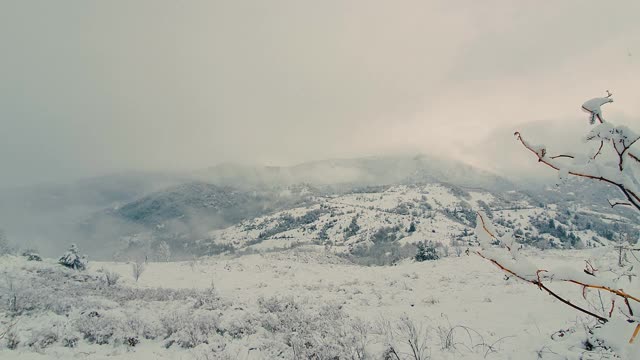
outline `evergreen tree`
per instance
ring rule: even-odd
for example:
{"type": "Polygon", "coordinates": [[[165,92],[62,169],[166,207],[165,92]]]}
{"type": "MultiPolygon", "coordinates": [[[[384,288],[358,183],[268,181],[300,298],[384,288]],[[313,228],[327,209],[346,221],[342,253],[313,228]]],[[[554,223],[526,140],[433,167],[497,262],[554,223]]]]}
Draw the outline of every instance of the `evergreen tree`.
{"type": "Polygon", "coordinates": [[[439,259],[435,246],[432,243],[426,244],[423,242],[419,242],[417,245],[418,250],[415,256],[415,261],[422,262],[428,260],[435,260],[439,259]]]}
{"type": "Polygon", "coordinates": [[[357,234],[357,233],[360,229],[360,227],[357,222],[358,218],[358,216],[357,215],[352,218],[352,219],[349,225],[346,227],[344,231],[344,235],[345,239],[346,239],[357,234]]]}
{"type": "Polygon", "coordinates": [[[69,250],[60,258],[58,262],[62,265],[71,268],[75,270],[85,270],[87,265],[86,255],[81,257],[78,254],[78,250],[76,244],[72,244],[69,250]]]}

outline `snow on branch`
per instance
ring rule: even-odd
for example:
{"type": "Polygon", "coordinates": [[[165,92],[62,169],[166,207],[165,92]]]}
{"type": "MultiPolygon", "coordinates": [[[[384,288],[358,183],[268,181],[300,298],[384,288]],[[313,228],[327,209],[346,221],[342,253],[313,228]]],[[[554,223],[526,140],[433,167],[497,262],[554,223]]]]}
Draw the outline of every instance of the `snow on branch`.
{"type": "Polygon", "coordinates": [[[613,99],[611,98],[612,94],[607,89],[607,97],[599,97],[591,99],[587,101],[582,105],[582,109],[590,114],[590,124],[594,124],[596,119],[603,124],[604,120],[602,113],[601,106],[605,105],[605,104],[613,102],[613,99]]]}
{"type": "MultiPolygon", "coordinates": [[[[481,248],[475,253],[511,276],[535,286],[572,308],[595,318],[602,324],[608,324],[604,335],[611,343],[619,345],[617,341],[620,336],[610,336],[612,329],[628,329],[628,325],[635,326],[628,343],[632,344],[640,332],[640,294],[633,294],[634,291],[640,291],[638,284],[640,280],[640,266],[631,265],[619,270],[610,267],[598,270],[591,261],[586,261],[586,267],[581,271],[572,268],[562,267],[554,269],[537,266],[521,253],[521,248],[509,233],[499,236],[484,213],[478,211],[476,232],[481,248]],[[576,285],[582,289],[582,297],[586,306],[560,295],[548,286],[553,281],[576,285]],[[587,297],[589,290],[596,290],[601,306],[597,307],[590,303],[587,297]],[[601,298],[601,292],[609,293],[611,297],[611,306],[607,310],[601,298]],[[634,290],[630,292],[623,289],[623,285],[634,290]]],[[[582,105],[582,109],[590,114],[590,123],[594,126],[584,139],[600,144],[594,154],[575,153],[551,154],[546,145],[533,144],[519,132],[515,132],[516,139],[528,150],[535,155],[539,162],[557,171],[561,180],[573,176],[604,182],[616,187],[624,197],[619,200],[608,200],[610,206],[628,206],[640,212],[640,183],[636,177],[640,156],[632,152],[631,147],[640,140],[640,136],[626,126],[617,126],[605,120],[602,110],[603,105],[613,102],[612,95],[607,89],[607,96],[590,99],[582,105]]],[[[636,345],[634,352],[640,353],[636,345]]],[[[623,352],[630,349],[619,349],[623,352]]]]}
{"type": "Polygon", "coordinates": [[[537,156],[538,161],[557,171],[562,180],[570,175],[605,182],[615,186],[625,197],[624,202],[618,201],[614,204],[628,204],[640,212],[640,192],[637,181],[630,165],[638,165],[640,158],[630,152],[631,147],[640,140],[640,136],[626,126],[616,126],[603,120],[601,105],[612,102],[611,95],[608,91],[608,96],[604,98],[595,98],[588,101],[581,107],[589,112],[599,120],[599,124],[592,129],[585,137],[586,141],[596,141],[600,142],[599,148],[594,155],[584,156],[577,154],[566,154],[550,155],[546,145],[534,145],[524,138],[520,132],[513,133],[519,142],[527,149],[537,156]],[[618,160],[615,165],[608,162],[599,162],[598,156],[602,153],[605,144],[610,144],[618,160]],[[628,159],[634,160],[630,164],[628,159]]]}

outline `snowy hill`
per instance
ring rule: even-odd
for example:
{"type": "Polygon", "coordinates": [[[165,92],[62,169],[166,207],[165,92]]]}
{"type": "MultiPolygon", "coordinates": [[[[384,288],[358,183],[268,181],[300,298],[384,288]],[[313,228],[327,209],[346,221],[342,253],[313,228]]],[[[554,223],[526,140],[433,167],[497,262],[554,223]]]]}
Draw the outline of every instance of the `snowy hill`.
{"type": "Polygon", "coordinates": [[[544,204],[540,206],[536,200],[520,193],[498,194],[480,190],[472,190],[441,184],[399,185],[355,193],[315,197],[313,204],[286,210],[244,221],[228,228],[211,231],[205,239],[198,240],[197,248],[206,253],[213,253],[217,250],[242,249],[260,250],[281,249],[308,243],[325,245],[340,253],[353,252],[355,248],[386,244],[400,245],[421,242],[431,242],[441,245],[443,251],[460,251],[456,247],[466,247],[474,244],[475,211],[483,210],[491,215],[500,232],[514,232],[521,242],[544,248],[576,248],[601,246],[614,239],[617,231],[627,231],[637,236],[638,228],[630,224],[630,220],[619,215],[596,213],[587,208],[572,205],[571,208],[556,204],[544,204]]]}

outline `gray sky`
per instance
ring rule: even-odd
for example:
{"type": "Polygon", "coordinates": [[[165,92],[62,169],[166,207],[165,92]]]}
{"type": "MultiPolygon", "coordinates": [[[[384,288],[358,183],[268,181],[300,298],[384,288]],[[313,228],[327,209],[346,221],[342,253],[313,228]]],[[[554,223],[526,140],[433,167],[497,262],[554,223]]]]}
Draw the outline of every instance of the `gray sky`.
{"type": "Polygon", "coordinates": [[[618,115],[637,125],[640,118],[640,1],[393,1],[362,0],[284,1],[47,1],[7,0],[0,3],[0,186],[61,180],[131,169],[192,169],[228,161],[284,165],[315,159],[401,152],[424,152],[447,155],[506,174],[537,168],[534,160],[516,171],[523,153],[510,136],[520,126],[543,130],[551,144],[566,136],[567,122],[582,121],[577,128],[586,130],[586,116],[581,116],[580,103],[611,88],[617,102],[608,106],[611,121],[618,115]]]}

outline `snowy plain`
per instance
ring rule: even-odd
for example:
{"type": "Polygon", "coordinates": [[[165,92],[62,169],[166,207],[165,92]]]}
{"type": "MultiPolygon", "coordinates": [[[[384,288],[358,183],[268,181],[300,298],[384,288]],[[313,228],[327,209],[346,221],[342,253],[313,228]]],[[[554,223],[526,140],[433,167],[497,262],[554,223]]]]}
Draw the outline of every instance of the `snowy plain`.
{"type": "MultiPolygon", "coordinates": [[[[304,246],[284,251],[236,256],[218,256],[182,262],[149,263],[137,283],[131,276],[131,263],[91,262],[83,277],[46,259],[42,262],[28,262],[22,258],[7,256],[0,258],[5,298],[10,283],[18,302],[33,301],[49,305],[24,305],[23,313],[12,318],[5,312],[0,318],[3,325],[15,323],[12,329],[18,343],[15,350],[2,349],[0,353],[2,359],[48,359],[71,358],[102,359],[289,359],[302,355],[295,353],[296,338],[310,336],[301,346],[317,351],[315,358],[326,358],[320,352],[338,354],[343,358],[382,358],[392,346],[402,359],[414,358],[409,340],[412,325],[425,359],[571,359],[590,358],[581,345],[580,331],[573,334],[561,332],[591,321],[530,284],[508,278],[498,269],[473,253],[417,263],[409,259],[395,266],[364,267],[352,264],[318,246],[304,246]],[[55,274],[50,278],[78,284],[78,290],[87,287],[87,296],[58,296],[54,299],[29,299],[30,293],[47,286],[64,289],[68,285],[43,283],[33,278],[35,274],[55,274]],[[199,328],[192,344],[181,340],[179,331],[171,335],[166,332],[167,320],[173,314],[177,323],[194,314],[215,324],[215,329],[199,328]],[[102,342],[84,332],[80,324],[89,319],[118,319],[120,325],[98,323],[112,327],[102,342]],[[117,286],[109,289],[100,279],[111,271],[122,276],[117,286]],[[360,343],[359,350],[349,354],[339,352],[353,349],[353,344],[336,345],[341,338],[360,343]],[[125,290],[135,295],[99,295],[125,290]],[[62,310],[57,308],[56,301],[66,302],[62,310]],[[174,291],[171,296],[156,295],[165,291],[174,291]],[[124,339],[137,338],[133,346],[124,339]],[[72,347],[66,338],[77,338],[72,347]],[[130,324],[135,319],[148,323],[130,324]]],[[[583,250],[527,250],[528,256],[544,266],[566,265],[581,268],[588,257],[614,256],[599,249],[583,250]]],[[[582,290],[562,283],[551,283],[555,290],[579,303],[582,290]]],[[[597,358],[615,358],[604,352],[597,358]]]]}

